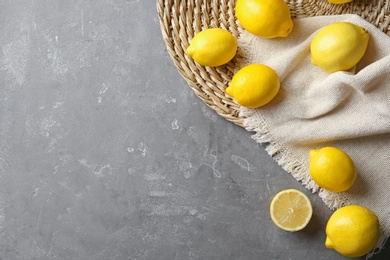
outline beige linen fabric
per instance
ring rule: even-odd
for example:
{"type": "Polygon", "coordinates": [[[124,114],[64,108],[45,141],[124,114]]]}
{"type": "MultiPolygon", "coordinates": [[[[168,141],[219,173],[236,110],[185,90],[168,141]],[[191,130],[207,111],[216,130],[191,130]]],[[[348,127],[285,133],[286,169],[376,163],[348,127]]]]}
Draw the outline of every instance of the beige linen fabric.
{"type": "Polygon", "coordinates": [[[382,236],[378,249],[390,233],[390,64],[390,37],[357,15],[339,15],[337,16],[323,16],[295,19],[292,33],[286,38],[262,39],[243,30],[239,40],[239,50],[244,58],[239,63],[238,68],[251,63],[262,63],[274,68],[281,80],[281,90],[275,99],[265,106],[258,109],[241,108],[240,113],[246,118],[244,124],[247,130],[256,132],[253,137],[258,143],[267,143],[267,151],[281,166],[309,189],[317,193],[332,210],[348,204],[356,204],[365,206],[376,212],[380,220],[382,236]],[[348,21],[366,28],[370,34],[370,40],[366,54],[353,71],[328,74],[310,63],[310,42],[316,31],[326,25],[338,21],[348,21]],[[346,151],[355,163],[358,175],[357,181],[351,189],[342,193],[333,193],[321,189],[312,181],[308,169],[309,160],[308,153],[310,149],[318,149],[325,146],[334,146],[346,151]]]}

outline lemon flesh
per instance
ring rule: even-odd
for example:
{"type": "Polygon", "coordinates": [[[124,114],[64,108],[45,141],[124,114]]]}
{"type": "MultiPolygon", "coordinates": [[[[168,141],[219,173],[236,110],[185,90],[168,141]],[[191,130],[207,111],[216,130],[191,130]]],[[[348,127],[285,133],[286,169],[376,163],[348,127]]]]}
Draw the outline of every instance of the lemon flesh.
{"type": "Polygon", "coordinates": [[[271,68],[263,64],[252,64],[244,67],[239,70],[233,77],[231,82],[229,86],[226,90],[226,93],[231,96],[242,106],[250,108],[257,108],[263,106],[268,103],[276,96],[279,91],[280,87],[280,81],[278,76],[276,72],[271,68]]]}
{"type": "Polygon", "coordinates": [[[213,67],[220,66],[229,62],[235,55],[237,51],[238,46],[236,38],[228,31],[220,28],[211,28],[202,31],[195,35],[190,44],[186,50],[187,54],[195,60],[200,65],[213,67]]]}
{"type": "Polygon", "coordinates": [[[347,22],[337,22],[326,26],[319,30],[313,38],[310,45],[311,55],[311,62],[326,72],[331,73],[339,71],[345,71],[352,68],[361,60],[365,53],[369,42],[369,34],[363,27],[347,22]]]}
{"type": "Polygon", "coordinates": [[[292,232],[301,230],[306,227],[310,220],[312,216],[312,207],[311,203],[309,199],[305,194],[298,190],[294,189],[288,189],[281,191],[275,195],[271,202],[270,207],[270,214],[271,218],[275,225],[284,230],[292,232]]]}
{"type": "Polygon", "coordinates": [[[360,257],[370,252],[378,242],[380,234],[380,227],[378,219],[374,212],[362,206],[354,205],[343,207],[335,211],[329,219],[326,228],[326,235],[327,235],[325,243],[326,247],[333,249],[344,256],[351,257],[360,257]]]}
{"type": "Polygon", "coordinates": [[[353,185],[355,181],[357,176],[354,164],[352,160],[347,153],[337,148],[333,147],[325,147],[318,150],[311,150],[309,153],[310,161],[309,165],[309,169],[311,176],[316,183],[321,187],[327,190],[334,192],[340,192],[348,190],[353,185]]]}
{"type": "Polygon", "coordinates": [[[287,4],[282,0],[238,0],[236,4],[236,17],[244,28],[251,33],[258,36],[266,38],[287,37],[293,29],[293,22],[290,15],[290,10],[287,4]]]}

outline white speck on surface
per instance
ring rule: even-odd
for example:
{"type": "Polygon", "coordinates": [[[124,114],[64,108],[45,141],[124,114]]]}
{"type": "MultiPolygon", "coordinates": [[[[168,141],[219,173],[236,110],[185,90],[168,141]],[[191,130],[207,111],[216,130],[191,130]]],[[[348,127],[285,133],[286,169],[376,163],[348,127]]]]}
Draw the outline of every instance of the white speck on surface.
{"type": "Polygon", "coordinates": [[[247,172],[253,171],[255,167],[251,164],[245,159],[236,155],[233,154],[231,157],[231,160],[236,164],[242,168],[244,170],[249,171],[247,172]]]}
{"type": "Polygon", "coordinates": [[[53,175],[57,174],[58,168],[60,166],[56,165],[53,170],[52,173],[53,175]]]}
{"type": "Polygon", "coordinates": [[[87,163],[86,159],[82,159],[77,161],[83,166],[89,169],[94,169],[96,168],[92,165],[87,163]]]}
{"type": "Polygon", "coordinates": [[[100,96],[97,97],[97,102],[100,104],[102,101],[102,97],[101,95],[105,94],[108,89],[108,86],[104,83],[103,82],[101,89],[100,87],[99,94],[100,96]]]}
{"type": "Polygon", "coordinates": [[[216,240],[210,239],[207,240],[212,244],[215,244],[216,242],[216,240]]]}
{"type": "Polygon", "coordinates": [[[267,192],[269,195],[271,190],[267,179],[265,179],[267,190],[267,192]]]}
{"type": "Polygon", "coordinates": [[[103,82],[101,89],[100,88],[99,93],[100,95],[105,93],[108,89],[107,85],[104,83],[103,82]]]}
{"type": "Polygon", "coordinates": [[[40,210],[37,222],[36,227],[37,225],[37,229],[39,229],[41,221],[42,211],[42,209],[40,209],[40,210]]]}
{"type": "Polygon", "coordinates": [[[169,196],[169,194],[163,191],[150,191],[149,194],[149,196],[158,197],[165,197],[169,196]]]}
{"type": "Polygon", "coordinates": [[[110,164],[99,164],[94,170],[94,174],[99,177],[109,174],[107,175],[110,175],[112,174],[112,168],[110,164]]]}
{"type": "Polygon", "coordinates": [[[19,39],[4,45],[2,49],[3,53],[2,63],[1,69],[7,71],[18,85],[22,85],[25,81],[25,76],[26,72],[25,72],[28,61],[28,57],[30,45],[29,33],[25,34],[22,34],[19,39]]]}
{"type": "Polygon", "coordinates": [[[206,165],[210,167],[213,171],[213,175],[217,178],[221,178],[222,176],[222,174],[216,169],[218,160],[217,156],[216,156],[212,154],[208,154],[210,155],[205,156],[203,160],[204,160],[204,165],[206,165]]]}
{"type": "Polygon", "coordinates": [[[127,150],[129,153],[133,153],[134,152],[134,148],[132,147],[128,147],[127,150]]]}
{"type": "Polygon", "coordinates": [[[86,57],[84,56],[82,56],[78,58],[79,63],[79,67],[82,68],[89,66],[89,63],[86,57]]]}
{"type": "Polygon", "coordinates": [[[189,212],[191,215],[195,215],[197,212],[197,210],[195,209],[190,209],[189,212]]]}
{"type": "Polygon", "coordinates": [[[50,61],[50,66],[54,73],[58,75],[62,75],[68,72],[69,69],[67,64],[64,61],[64,56],[61,51],[57,48],[57,44],[52,42],[54,41],[47,35],[48,36],[45,36],[47,42],[49,46],[47,50],[47,56],[49,63],[50,61]]]}
{"type": "Polygon", "coordinates": [[[28,135],[31,136],[35,136],[37,133],[35,124],[36,124],[35,120],[30,116],[28,116],[25,121],[25,129],[28,135]]]}
{"type": "Polygon", "coordinates": [[[38,188],[35,188],[32,194],[33,197],[36,197],[38,194],[38,190],[39,192],[40,187],[36,187],[38,188]]]}
{"type": "Polygon", "coordinates": [[[145,180],[150,181],[157,181],[166,179],[166,177],[158,174],[145,174],[144,176],[145,180]]]}
{"type": "Polygon", "coordinates": [[[175,119],[171,124],[173,130],[175,130],[179,129],[178,120],[175,119]]]}
{"type": "Polygon", "coordinates": [[[83,196],[85,194],[91,191],[91,187],[89,185],[87,186],[83,189],[76,189],[76,191],[74,193],[75,196],[79,198],[83,196]]]}
{"type": "Polygon", "coordinates": [[[58,101],[54,103],[56,104],[53,105],[53,108],[58,108],[62,106],[63,106],[64,102],[62,101],[58,101]]]}
{"type": "Polygon", "coordinates": [[[164,94],[160,96],[160,99],[169,104],[170,103],[176,103],[176,99],[171,97],[169,97],[165,94],[164,94]]]}
{"type": "Polygon", "coordinates": [[[200,214],[195,218],[201,219],[199,220],[205,221],[207,217],[206,218],[206,214],[200,214]]]}
{"type": "Polygon", "coordinates": [[[81,35],[84,36],[84,11],[82,8],[81,13],[81,35]]]}
{"type": "Polygon", "coordinates": [[[45,182],[40,186],[35,188],[33,192],[32,191],[32,196],[35,197],[38,195],[40,189],[41,190],[43,187],[44,189],[47,185],[47,183],[45,182]]]}
{"type": "Polygon", "coordinates": [[[198,130],[194,127],[192,126],[187,130],[187,134],[197,143],[200,144],[202,143],[202,139],[201,135],[198,130]]]}
{"type": "Polygon", "coordinates": [[[179,167],[180,171],[184,174],[184,177],[188,179],[189,178],[193,175],[192,170],[192,164],[189,162],[181,161],[183,162],[179,162],[179,167]]]}
{"type": "Polygon", "coordinates": [[[190,223],[193,221],[193,217],[191,216],[187,216],[183,218],[183,223],[189,224],[190,223]]]}
{"type": "Polygon", "coordinates": [[[46,137],[47,137],[51,134],[49,134],[51,128],[57,124],[57,121],[56,121],[52,119],[52,115],[51,115],[48,117],[44,118],[41,122],[40,126],[41,134],[42,135],[46,137]]]}
{"type": "Polygon", "coordinates": [[[143,142],[139,143],[138,148],[138,149],[141,153],[142,156],[145,157],[147,152],[147,147],[143,142]]]}
{"type": "Polygon", "coordinates": [[[62,139],[63,137],[57,133],[56,133],[55,132],[54,137],[51,138],[47,148],[49,152],[53,152],[55,149],[56,145],[58,145],[58,141],[62,139]]]}

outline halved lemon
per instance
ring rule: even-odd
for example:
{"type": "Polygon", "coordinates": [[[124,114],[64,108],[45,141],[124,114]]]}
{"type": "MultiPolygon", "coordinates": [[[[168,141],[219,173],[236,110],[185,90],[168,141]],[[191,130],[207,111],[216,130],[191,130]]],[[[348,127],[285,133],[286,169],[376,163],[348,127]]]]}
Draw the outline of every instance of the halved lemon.
{"type": "Polygon", "coordinates": [[[306,227],[310,220],[312,216],[312,205],[310,199],[302,192],[298,190],[294,189],[287,189],[281,191],[275,195],[271,202],[270,207],[270,214],[271,218],[275,225],[284,230],[292,232],[301,230],[306,227]]]}

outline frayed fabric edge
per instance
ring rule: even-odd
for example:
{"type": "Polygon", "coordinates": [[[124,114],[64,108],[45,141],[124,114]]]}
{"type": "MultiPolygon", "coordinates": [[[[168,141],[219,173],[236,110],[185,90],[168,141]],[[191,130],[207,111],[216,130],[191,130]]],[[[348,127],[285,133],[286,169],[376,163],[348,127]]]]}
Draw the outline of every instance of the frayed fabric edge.
{"type": "Polygon", "coordinates": [[[286,146],[281,143],[276,141],[274,136],[269,132],[266,122],[260,113],[255,109],[250,109],[241,107],[240,112],[240,116],[244,117],[244,126],[246,130],[250,132],[254,132],[252,138],[258,143],[265,145],[265,149],[270,156],[286,171],[291,174],[294,178],[303,184],[306,188],[310,190],[314,193],[320,190],[319,186],[313,181],[307,169],[302,162],[293,156],[286,146]]]}
{"type": "MultiPolygon", "coordinates": [[[[265,149],[270,156],[272,158],[286,171],[290,174],[306,188],[313,193],[317,193],[327,207],[333,210],[352,204],[349,199],[345,197],[342,193],[338,193],[330,192],[319,187],[312,179],[308,170],[307,166],[304,166],[303,162],[292,155],[288,148],[283,144],[277,141],[275,137],[269,131],[266,121],[258,110],[241,107],[240,114],[244,119],[244,123],[243,124],[246,130],[254,133],[251,138],[260,144],[265,145],[265,149]]],[[[366,255],[366,259],[370,259],[374,255],[379,253],[384,247],[389,237],[382,232],[379,240],[375,248],[371,252],[366,255]]]]}
{"type": "Polygon", "coordinates": [[[382,249],[384,249],[388,239],[390,237],[383,234],[382,234],[379,239],[379,243],[378,241],[376,248],[374,248],[371,252],[366,255],[366,260],[371,259],[374,255],[379,254],[382,249]]]}

